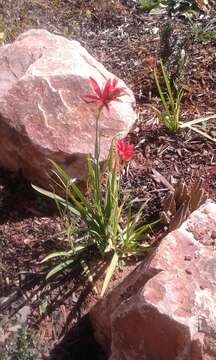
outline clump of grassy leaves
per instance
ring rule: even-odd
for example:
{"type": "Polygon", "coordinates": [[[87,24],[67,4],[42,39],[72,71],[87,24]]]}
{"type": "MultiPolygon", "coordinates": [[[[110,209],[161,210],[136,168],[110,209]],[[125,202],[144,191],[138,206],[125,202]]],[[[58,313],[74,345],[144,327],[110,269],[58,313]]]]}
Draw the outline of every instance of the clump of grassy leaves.
{"type": "Polygon", "coordinates": [[[182,90],[179,90],[176,84],[174,84],[175,95],[171,87],[170,81],[167,73],[161,60],[160,63],[163,79],[165,87],[165,92],[163,92],[162,87],[159,81],[158,73],[156,67],[154,70],[154,77],[159,95],[163,106],[163,111],[156,110],[158,117],[170,131],[175,132],[179,131],[180,125],[180,111],[182,95],[183,95],[182,90]]]}
{"type": "MultiPolygon", "coordinates": [[[[72,179],[66,174],[62,168],[52,161],[55,176],[57,180],[56,185],[59,191],[65,195],[62,197],[56,194],[34,186],[37,191],[55,200],[59,207],[65,208],[68,212],[72,214],[83,222],[84,226],[80,228],[76,226],[77,238],[73,238],[73,227],[70,223],[68,231],[71,247],[69,251],[61,251],[50,254],[43,260],[46,261],[56,258],[63,259],[48,273],[47,278],[52,276],[77,263],[81,264],[84,273],[93,281],[94,276],[91,272],[85,259],[87,253],[94,252],[98,252],[99,258],[103,260],[107,263],[107,267],[101,293],[103,295],[117,266],[125,259],[134,255],[136,256],[141,255],[151,247],[144,241],[145,233],[150,229],[153,224],[142,224],[140,220],[144,204],[140,209],[137,214],[133,215],[130,206],[126,211],[125,206],[127,195],[121,199],[120,179],[121,173],[119,170],[122,159],[114,147],[115,141],[111,143],[107,164],[107,168],[103,174],[104,182],[104,187],[101,182],[102,174],[99,160],[100,158],[100,117],[102,113],[103,107],[108,108],[108,103],[118,99],[121,88],[116,87],[117,82],[108,80],[102,92],[95,80],[93,79],[93,86],[98,96],[86,95],[95,101],[99,98],[100,107],[96,117],[96,131],[95,152],[94,156],[89,156],[88,161],[88,190],[87,194],[82,192],[76,184],[76,179],[72,179]]],[[[121,139],[121,153],[124,158],[129,159],[130,152],[133,153],[131,145],[124,143],[121,139]]]]}

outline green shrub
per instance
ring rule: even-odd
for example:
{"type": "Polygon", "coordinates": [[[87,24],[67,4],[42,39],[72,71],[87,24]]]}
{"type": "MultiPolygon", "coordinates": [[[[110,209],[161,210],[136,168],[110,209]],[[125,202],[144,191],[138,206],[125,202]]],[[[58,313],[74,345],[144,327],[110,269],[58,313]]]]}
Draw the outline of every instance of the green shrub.
{"type": "Polygon", "coordinates": [[[0,350],[0,359],[3,360],[37,360],[37,350],[33,341],[33,339],[29,331],[23,325],[23,327],[19,329],[16,333],[17,334],[12,334],[7,341],[6,345],[5,345],[3,350],[0,350]]]}

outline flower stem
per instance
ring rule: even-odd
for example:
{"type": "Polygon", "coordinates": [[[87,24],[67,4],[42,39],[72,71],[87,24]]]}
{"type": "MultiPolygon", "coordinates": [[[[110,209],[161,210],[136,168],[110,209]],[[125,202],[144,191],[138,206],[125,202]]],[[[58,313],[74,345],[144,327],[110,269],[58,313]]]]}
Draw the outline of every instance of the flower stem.
{"type": "Polygon", "coordinates": [[[95,181],[97,198],[98,202],[100,199],[100,165],[99,161],[100,155],[100,132],[99,121],[102,110],[102,108],[101,106],[98,110],[96,117],[96,129],[95,148],[95,181]]]}

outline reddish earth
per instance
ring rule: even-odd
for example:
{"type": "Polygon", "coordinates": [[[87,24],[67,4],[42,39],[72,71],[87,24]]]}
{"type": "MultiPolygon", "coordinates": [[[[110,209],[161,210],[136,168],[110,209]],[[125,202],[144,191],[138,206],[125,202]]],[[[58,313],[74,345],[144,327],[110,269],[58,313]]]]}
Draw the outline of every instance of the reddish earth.
{"type": "MultiPolygon", "coordinates": [[[[143,219],[147,221],[158,218],[162,207],[162,200],[167,191],[160,178],[155,179],[152,174],[153,168],[168,181],[179,180],[188,182],[203,178],[203,186],[208,196],[216,201],[216,146],[214,142],[189,131],[182,132],[176,135],[168,132],[158,121],[152,106],[160,106],[152,76],[152,70],[156,61],[159,57],[159,36],[156,30],[164,21],[160,16],[152,16],[127,6],[124,1],[117,1],[105,10],[101,10],[97,1],[47,1],[45,6],[43,1],[19,1],[9,1],[0,10],[3,21],[2,25],[8,35],[6,41],[11,41],[24,30],[35,27],[44,28],[80,41],[83,46],[112,72],[123,79],[135,93],[139,118],[137,125],[127,138],[136,146],[136,157],[125,170],[122,186],[130,189],[131,198],[136,199],[133,207],[135,211],[143,200],[150,199],[143,213],[143,219]]],[[[31,313],[28,319],[29,328],[36,333],[39,338],[41,358],[66,359],[73,355],[78,359],[85,359],[85,344],[88,349],[88,355],[95,359],[103,359],[104,356],[95,344],[86,317],[77,327],[77,322],[85,315],[97,298],[90,288],[79,279],[79,268],[63,274],[50,283],[44,282],[48,268],[38,262],[51,251],[62,249],[64,222],[58,215],[53,206],[35,193],[23,179],[1,170],[0,179],[0,205],[1,209],[0,228],[0,297],[9,297],[8,303],[5,309],[0,308],[2,314],[15,312],[23,301],[30,305],[31,313]],[[45,314],[40,315],[39,306],[47,301],[45,314]],[[49,355],[52,348],[57,348],[53,356],[49,355]],[[15,295],[10,299],[10,295],[15,291],[15,295]]],[[[206,44],[190,41],[187,54],[188,58],[180,83],[184,90],[182,109],[182,117],[185,121],[215,113],[216,109],[215,94],[216,87],[214,66],[216,58],[216,41],[212,40],[206,44]]],[[[177,33],[184,38],[188,32],[188,26],[184,20],[176,20],[174,39],[177,33]]],[[[215,119],[203,124],[203,131],[215,138],[215,119]]],[[[134,263],[117,274],[112,286],[136,263],[134,263]]],[[[155,241],[162,236],[165,229],[161,228],[150,235],[155,241]]]]}

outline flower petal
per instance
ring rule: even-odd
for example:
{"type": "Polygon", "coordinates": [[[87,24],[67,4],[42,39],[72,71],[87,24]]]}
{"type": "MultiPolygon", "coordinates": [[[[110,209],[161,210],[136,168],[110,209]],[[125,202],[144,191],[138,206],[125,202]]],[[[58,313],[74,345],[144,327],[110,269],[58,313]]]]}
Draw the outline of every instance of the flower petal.
{"type": "Polygon", "coordinates": [[[111,79],[108,79],[104,87],[102,95],[103,99],[104,100],[108,99],[111,86],[111,79]]]}
{"type": "Polygon", "coordinates": [[[120,97],[127,94],[124,88],[122,87],[117,87],[118,80],[117,78],[109,79],[107,80],[103,89],[100,88],[97,82],[94,78],[90,77],[89,77],[91,84],[92,87],[97,96],[93,95],[84,95],[83,94],[82,99],[88,102],[95,102],[97,103],[97,107],[101,107],[101,108],[105,107],[109,112],[109,106],[110,102],[115,101],[121,102],[121,100],[119,100],[120,97]]]}
{"type": "Polygon", "coordinates": [[[85,94],[86,95],[82,95],[81,98],[82,99],[85,101],[91,101],[95,102],[99,100],[97,96],[85,94]]]}
{"type": "Polygon", "coordinates": [[[122,139],[116,141],[116,148],[119,155],[124,161],[128,161],[133,157],[134,153],[134,146],[130,144],[125,143],[122,139]]]}
{"type": "Polygon", "coordinates": [[[115,88],[118,82],[118,79],[114,78],[112,82],[112,88],[115,88]]]}
{"type": "Polygon", "coordinates": [[[95,92],[100,98],[102,97],[102,93],[100,88],[97,82],[94,78],[90,77],[89,77],[92,87],[95,92]]]}

